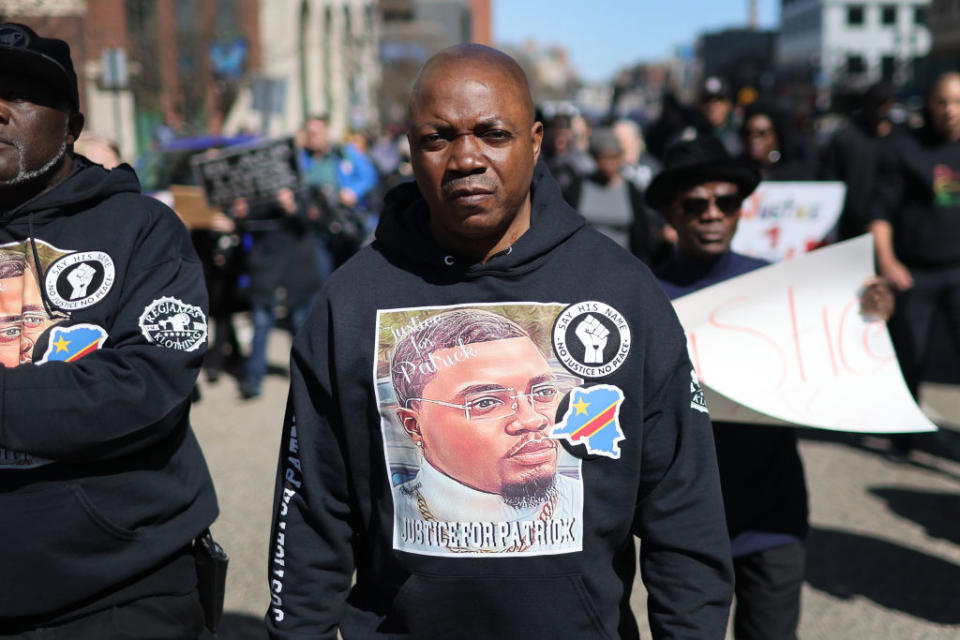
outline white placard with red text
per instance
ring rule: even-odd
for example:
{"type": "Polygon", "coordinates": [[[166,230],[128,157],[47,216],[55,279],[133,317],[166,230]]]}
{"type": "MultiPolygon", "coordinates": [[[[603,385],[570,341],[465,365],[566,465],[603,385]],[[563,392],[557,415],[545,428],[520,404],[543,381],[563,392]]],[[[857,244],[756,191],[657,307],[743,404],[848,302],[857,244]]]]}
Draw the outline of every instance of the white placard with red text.
{"type": "Polygon", "coordinates": [[[916,405],[903,380],[884,322],[860,316],[859,296],[865,281],[873,275],[873,248],[870,236],[866,235],[740,276],[675,300],[673,304],[687,333],[689,352],[705,389],[708,408],[714,420],[774,424],[790,424],[842,431],[880,433],[923,432],[937,430],[916,405]]]}
{"type": "Polygon", "coordinates": [[[845,195],[845,186],[842,182],[786,181],[763,181],[749,198],[744,201],[738,228],[731,246],[734,251],[774,262],[795,257],[811,251],[821,245],[825,237],[835,227],[841,212],[845,195]]]}

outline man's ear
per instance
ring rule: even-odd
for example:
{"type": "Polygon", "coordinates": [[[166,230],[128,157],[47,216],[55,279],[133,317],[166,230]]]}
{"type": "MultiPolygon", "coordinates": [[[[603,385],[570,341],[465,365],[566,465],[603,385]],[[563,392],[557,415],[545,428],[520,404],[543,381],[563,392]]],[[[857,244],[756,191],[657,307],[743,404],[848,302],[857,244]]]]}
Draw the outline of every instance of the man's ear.
{"type": "Polygon", "coordinates": [[[538,160],[540,155],[544,131],[543,124],[539,121],[535,121],[532,127],[531,133],[533,145],[534,163],[538,160]]]}
{"type": "Polygon", "coordinates": [[[79,112],[77,112],[69,116],[66,141],[68,146],[73,145],[79,137],[82,131],[85,121],[83,114],[79,112]]]}
{"type": "Polygon", "coordinates": [[[406,432],[411,438],[415,444],[422,443],[422,434],[419,425],[419,416],[417,411],[407,408],[398,408],[396,412],[401,424],[406,432]]]}

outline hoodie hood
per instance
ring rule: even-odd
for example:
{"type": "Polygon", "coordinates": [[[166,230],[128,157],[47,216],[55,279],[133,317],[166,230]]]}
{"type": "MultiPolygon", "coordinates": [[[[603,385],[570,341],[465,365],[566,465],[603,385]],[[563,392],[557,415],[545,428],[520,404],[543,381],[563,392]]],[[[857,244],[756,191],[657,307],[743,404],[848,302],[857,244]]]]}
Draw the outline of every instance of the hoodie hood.
{"type": "Polygon", "coordinates": [[[140,185],[134,170],[128,165],[124,164],[109,171],[80,155],[73,154],[74,166],[70,174],[62,181],[50,189],[30,199],[8,212],[0,212],[0,219],[4,224],[16,225],[22,222],[25,226],[28,217],[32,217],[32,224],[36,226],[42,225],[51,219],[91,206],[111,195],[124,192],[140,193],[140,185]]]}
{"type": "Polygon", "coordinates": [[[415,270],[449,272],[467,278],[482,275],[517,275],[535,268],[548,256],[551,250],[566,240],[585,225],[585,219],[564,201],[558,184],[541,158],[535,167],[532,188],[531,226],[512,246],[483,263],[471,258],[451,253],[436,243],[429,231],[429,213],[427,205],[414,181],[395,186],[386,196],[384,208],[376,232],[376,242],[385,253],[410,263],[415,270]]]}

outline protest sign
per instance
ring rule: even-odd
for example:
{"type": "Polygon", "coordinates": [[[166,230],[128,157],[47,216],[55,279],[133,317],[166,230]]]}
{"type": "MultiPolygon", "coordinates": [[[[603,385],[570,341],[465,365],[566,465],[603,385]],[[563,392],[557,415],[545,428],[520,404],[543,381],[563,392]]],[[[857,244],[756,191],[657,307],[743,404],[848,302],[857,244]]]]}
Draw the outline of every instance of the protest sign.
{"type": "Polygon", "coordinates": [[[230,147],[209,157],[202,155],[195,157],[192,162],[198,182],[203,188],[209,203],[213,206],[228,209],[235,199],[242,197],[252,201],[272,200],[280,188],[295,188],[300,180],[296,149],[292,138],[284,138],[247,146],[230,147]]]}
{"type": "Polygon", "coordinates": [[[903,380],[884,322],[859,314],[859,296],[866,280],[873,275],[873,247],[870,235],[861,237],[772,265],[676,299],[673,303],[688,336],[689,353],[705,390],[706,403],[713,420],[774,424],[789,424],[844,431],[879,433],[923,432],[937,430],[916,405],[903,380]]]}
{"type": "Polygon", "coordinates": [[[837,223],[845,198],[845,186],[842,182],[784,181],[776,182],[764,181],[743,203],[741,218],[731,246],[734,251],[773,262],[791,258],[811,251],[821,245],[824,239],[837,223]]]}

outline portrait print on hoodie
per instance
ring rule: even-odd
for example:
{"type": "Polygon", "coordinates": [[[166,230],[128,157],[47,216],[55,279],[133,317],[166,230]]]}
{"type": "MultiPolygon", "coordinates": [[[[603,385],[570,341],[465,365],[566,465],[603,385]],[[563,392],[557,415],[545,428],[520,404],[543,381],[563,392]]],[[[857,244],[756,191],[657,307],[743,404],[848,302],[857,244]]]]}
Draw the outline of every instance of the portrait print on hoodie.
{"type": "Polygon", "coordinates": [[[379,310],[377,328],[376,384],[386,462],[394,506],[393,547],[398,550],[426,555],[505,556],[568,553],[582,550],[583,489],[580,460],[569,454],[551,434],[560,419],[569,393],[583,383],[558,363],[551,350],[551,330],[565,304],[512,303],[379,310]]]}

